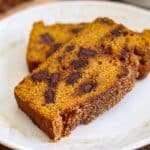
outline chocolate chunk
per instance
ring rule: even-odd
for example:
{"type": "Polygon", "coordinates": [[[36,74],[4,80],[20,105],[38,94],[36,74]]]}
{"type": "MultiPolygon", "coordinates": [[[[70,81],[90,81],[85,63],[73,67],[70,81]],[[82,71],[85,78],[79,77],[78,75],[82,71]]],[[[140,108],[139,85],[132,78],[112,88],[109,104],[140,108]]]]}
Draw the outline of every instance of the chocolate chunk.
{"type": "Polygon", "coordinates": [[[74,45],[70,45],[65,48],[65,49],[67,52],[71,52],[75,47],[74,45]]]}
{"type": "Polygon", "coordinates": [[[79,33],[82,29],[83,28],[75,28],[70,31],[75,34],[79,33]]]}
{"type": "Polygon", "coordinates": [[[57,43],[53,45],[53,51],[55,51],[59,49],[62,45],[62,43],[57,43]]]}
{"type": "Polygon", "coordinates": [[[46,104],[53,103],[55,103],[55,95],[54,91],[50,90],[52,89],[47,89],[49,90],[45,91],[44,95],[45,101],[46,104]]]}
{"type": "Polygon", "coordinates": [[[82,83],[80,86],[79,90],[81,94],[85,94],[90,92],[96,88],[97,87],[97,83],[96,82],[92,82],[90,81],[91,82],[82,83]]]}
{"type": "Polygon", "coordinates": [[[96,55],[96,51],[89,48],[85,48],[81,47],[79,53],[79,57],[88,57],[86,58],[90,57],[94,57],[96,55]]]}
{"type": "Polygon", "coordinates": [[[47,43],[48,44],[52,42],[54,42],[54,38],[48,33],[44,33],[46,34],[41,34],[40,36],[43,42],[47,43]]]}
{"type": "Polygon", "coordinates": [[[56,87],[58,82],[60,79],[60,73],[54,73],[50,75],[50,79],[48,81],[48,85],[51,87],[56,87]]]}
{"type": "Polygon", "coordinates": [[[111,31],[111,33],[113,36],[117,36],[126,35],[127,34],[124,30],[123,32],[123,28],[124,27],[120,26],[116,28],[111,31]]]}
{"type": "Polygon", "coordinates": [[[84,59],[78,59],[80,60],[75,60],[70,64],[72,65],[74,69],[78,69],[84,67],[86,67],[88,64],[88,60],[84,59]]]}
{"type": "Polygon", "coordinates": [[[50,79],[50,75],[49,75],[48,71],[43,71],[36,73],[31,76],[32,81],[35,82],[45,81],[50,79]]]}
{"type": "Polygon", "coordinates": [[[61,43],[58,43],[54,44],[52,48],[46,53],[46,58],[48,58],[50,56],[59,49],[62,45],[61,43]]]}
{"type": "Polygon", "coordinates": [[[54,73],[50,74],[46,71],[41,71],[41,72],[33,74],[31,77],[33,82],[47,81],[49,86],[52,87],[56,87],[58,82],[60,79],[60,73],[54,73]]]}
{"type": "Polygon", "coordinates": [[[75,72],[77,73],[73,73],[68,76],[66,82],[68,84],[74,84],[81,76],[79,72],[75,72]]]}

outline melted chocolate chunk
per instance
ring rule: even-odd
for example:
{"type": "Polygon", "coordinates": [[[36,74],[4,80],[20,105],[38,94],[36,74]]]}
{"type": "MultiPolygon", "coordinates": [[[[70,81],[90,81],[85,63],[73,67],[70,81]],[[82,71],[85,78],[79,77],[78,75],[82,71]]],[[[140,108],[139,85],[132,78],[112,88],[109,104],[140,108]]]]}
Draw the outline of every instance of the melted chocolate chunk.
{"type": "Polygon", "coordinates": [[[74,45],[70,45],[65,48],[65,49],[67,52],[71,52],[75,47],[74,45]]]}
{"type": "Polygon", "coordinates": [[[79,72],[75,72],[77,73],[73,73],[68,76],[66,82],[68,84],[74,84],[81,76],[79,72]]]}
{"type": "Polygon", "coordinates": [[[54,91],[53,91],[49,89],[47,91],[46,90],[44,94],[45,102],[46,104],[53,103],[55,103],[55,95],[54,91]]]}
{"type": "Polygon", "coordinates": [[[97,87],[97,83],[95,82],[85,82],[87,83],[82,83],[80,86],[79,90],[81,94],[85,94],[90,92],[96,88],[97,87]]]}
{"type": "Polygon", "coordinates": [[[52,49],[49,50],[46,54],[46,58],[48,58],[50,56],[59,49],[62,45],[61,43],[57,43],[55,44],[54,44],[52,49]]]}
{"type": "Polygon", "coordinates": [[[48,85],[51,87],[56,87],[58,82],[60,79],[60,73],[53,73],[52,75],[51,73],[50,79],[48,81],[48,85]]]}
{"type": "Polygon", "coordinates": [[[118,27],[111,31],[111,33],[113,36],[117,36],[126,35],[126,33],[127,32],[123,31],[123,27],[121,26],[118,27]]]}
{"type": "Polygon", "coordinates": [[[48,33],[44,33],[46,34],[41,34],[40,36],[43,42],[47,43],[48,44],[52,42],[54,42],[54,38],[48,33]]]}
{"type": "Polygon", "coordinates": [[[62,45],[62,43],[57,43],[53,45],[53,51],[55,51],[59,49],[62,45]]]}
{"type": "Polygon", "coordinates": [[[50,79],[50,75],[49,75],[48,71],[42,71],[37,73],[36,73],[31,76],[31,78],[33,82],[37,82],[46,81],[50,79]]]}
{"type": "Polygon", "coordinates": [[[78,59],[80,60],[75,60],[70,64],[72,65],[74,69],[78,69],[84,67],[86,67],[88,64],[88,60],[84,59],[78,59]]]}
{"type": "Polygon", "coordinates": [[[79,53],[79,57],[88,57],[86,58],[90,57],[94,57],[96,55],[96,51],[89,48],[85,48],[81,47],[79,53]]]}
{"type": "Polygon", "coordinates": [[[70,31],[75,34],[79,33],[82,29],[83,28],[75,28],[70,31]]]}

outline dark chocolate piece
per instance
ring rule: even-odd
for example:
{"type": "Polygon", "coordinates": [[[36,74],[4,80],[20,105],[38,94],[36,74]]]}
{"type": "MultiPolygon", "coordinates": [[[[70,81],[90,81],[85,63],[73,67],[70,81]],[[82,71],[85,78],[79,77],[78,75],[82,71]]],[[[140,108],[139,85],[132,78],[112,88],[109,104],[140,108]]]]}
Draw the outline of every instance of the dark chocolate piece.
{"type": "Polygon", "coordinates": [[[80,60],[75,60],[70,64],[72,65],[74,69],[78,69],[84,67],[86,67],[88,64],[88,60],[84,59],[78,59],[80,60]]]}
{"type": "Polygon", "coordinates": [[[48,71],[40,71],[42,72],[35,73],[32,75],[31,76],[32,81],[35,82],[46,81],[50,79],[50,75],[49,75],[48,71]]]}
{"type": "Polygon", "coordinates": [[[125,28],[121,25],[111,31],[111,34],[114,36],[121,36],[121,35],[125,36],[129,33],[128,32],[123,30],[125,28]]]}
{"type": "Polygon", "coordinates": [[[48,85],[51,87],[56,87],[58,82],[60,79],[60,73],[54,73],[50,75],[50,79],[48,81],[48,85]]]}
{"type": "Polygon", "coordinates": [[[75,28],[70,31],[75,34],[79,33],[82,29],[83,28],[75,28]]]}
{"type": "Polygon", "coordinates": [[[90,57],[94,57],[96,55],[96,51],[89,48],[85,48],[81,47],[79,53],[79,57],[88,57],[86,58],[90,57]]]}
{"type": "Polygon", "coordinates": [[[68,84],[74,84],[81,76],[79,72],[75,72],[77,73],[73,73],[68,76],[66,82],[68,84]]]}
{"type": "Polygon", "coordinates": [[[89,81],[91,82],[86,82],[81,84],[79,90],[80,94],[85,94],[90,92],[96,88],[97,87],[97,83],[95,82],[89,81]]]}
{"type": "Polygon", "coordinates": [[[48,58],[50,56],[59,49],[62,45],[62,43],[57,43],[52,46],[54,47],[50,49],[46,54],[46,58],[48,58]]]}
{"type": "Polygon", "coordinates": [[[50,90],[52,89],[47,89],[49,90],[45,91],[44,95],[45,101],[46,104],[53,103],[55,103],[55,95],[54,91],[50,90]]]}
{"type": "Polygon", "coordinates": [[[48,44],[52,42],[54,42],[54,38],[48,33],[43,33],[45,34],[41,34],[40,36],[43,42],[47,43],[48,44]]]}
{"type": "Polygon", "coordinates": [[[75,47],[74,45],[70,45],[65,48],[65,49],[67,52],[71,52],[75,47]]]}

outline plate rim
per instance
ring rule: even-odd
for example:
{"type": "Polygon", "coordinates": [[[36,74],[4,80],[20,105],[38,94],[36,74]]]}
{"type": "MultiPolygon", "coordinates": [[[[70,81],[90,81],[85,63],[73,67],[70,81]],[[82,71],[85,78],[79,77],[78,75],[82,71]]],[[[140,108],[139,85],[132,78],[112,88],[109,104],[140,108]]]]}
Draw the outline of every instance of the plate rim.
{"type": "Polygon", "coordinates": [[[116,5],[124,7],[131,9],[135,11],[139,11],[143,13],[145,13],[149,15],[150,15],[150,11],[146,9],[142,8],[138,6],[133,5],[121,2],[111,1],[105,1],[89,0],[90,1],[86,0],[82,0],[78,1],[58,1],[48,2],[44,4],[40,4],[32,7],[26,8],[22,9],[24,10],[19,10],[19,11],[12,14],[6,17],[1,19],[0,22],[1,25],[4,22],[6,22],[13,19],[13,18],[18,17],[25,13],[27,13],[31,11],[34,11],[35,9],[39,9],[43,7],[48,7],[50,5],[57,5],[57,4],[59,5],[75,3],[80,3],[80,4],[84,3],[93,4],[91,3],[96,4],[108,4],[108,3],[112,5],[116,5]]]}
{"type": "MultiPolygon", "coordinates": [[[[40,9],[44,7],[48,7],[54,5],[58,5],[62,6],[64,4],[71,4],[75,3],[82,4],[80,3],[91,4],[104,4],[106,3],[112,5],[117,5],[121,7],[132,9],[134,11],[139,11],[143,13],[145,13],[150,16],[150,11],[147,10],[143,8],[141,8],[137,6],[127,4],[120,2],[104,1],[97,1],[93,0],[87,1],[82,0],[80,1],[64,1],[50,2],[43,4],[39,4],[39,5],[27,8],[26,8],[15,13],[0,20],[0,28],[4,23],[4,25],[9,22],[14,18],[22,16],[23,14],[30,13],[32,11],[37,10],[35,9],[40,9]]],[[[140,148],[141,147],[150,143],[150,137],[148,137],[144,139],[136,142],[131,143],[130,145],[126,146],[123,147],[123,150],[128,149],[140,148]]],[[[25,147],[20,144],[9,141],[11,140],[3,139],[1,136],[0,138],[0,142],[1,144],[10,148],[19,149],[26,149],[26,147],[25,147]]]]}

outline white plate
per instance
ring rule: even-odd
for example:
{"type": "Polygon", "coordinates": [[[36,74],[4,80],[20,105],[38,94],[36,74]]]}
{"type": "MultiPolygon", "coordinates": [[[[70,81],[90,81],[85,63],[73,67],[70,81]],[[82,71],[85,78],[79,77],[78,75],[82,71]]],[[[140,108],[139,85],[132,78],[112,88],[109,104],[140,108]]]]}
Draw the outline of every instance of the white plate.
{"type": "Polygon", "coordinates": [[[88,125],[82,125],[72,132],[70,136],[64,138],[56,143],[51,142],[46,135],[36,127],[26,115],[18,109],[13,93],[14,86],[28,73],[25,60],[26,47],[32,23],[38,20],[43,20],[47,23],[62,22],[76,22],[91,21],[97,17],[104,16],[110,17],[119,22],[123,23],[132,29],[140,31],[145,28],[150,28],[150,12],[134,7],[118,3],[106,2],[89,2],[85,1],[79,2],[67,2],[53,3],[36,7],[23,11],[4,20],[0,21],[0,142],[13,148],[22,149],[34,149],[38,150],[45,149],[57,150],[59,149],[68,150],[97,149],[109,150],[110,149],[133,149],[144,145],[150,143],[150,91],[149,93],[150,85],[150,76],[144,80],[137,83],[135,88],[117,105],[109,111],[88,125]]]}

